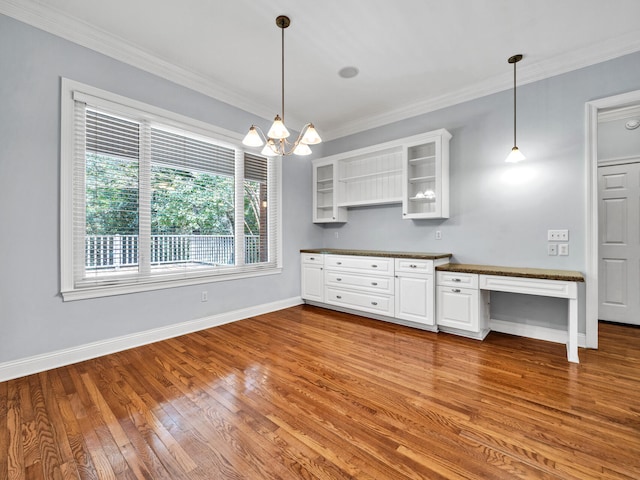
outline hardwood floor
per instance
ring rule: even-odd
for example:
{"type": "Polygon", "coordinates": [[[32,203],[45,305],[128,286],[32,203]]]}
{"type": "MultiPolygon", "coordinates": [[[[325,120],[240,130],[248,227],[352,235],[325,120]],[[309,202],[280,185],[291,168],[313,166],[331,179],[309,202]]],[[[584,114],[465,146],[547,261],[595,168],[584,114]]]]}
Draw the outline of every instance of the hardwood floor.
{"type": "Polygon", "coordinates": [[[481,342],[445,334],[430,333],[304,305],[0,384],[0,479],[116,478],[135,479],[477,479],[588,479],[593,478],[640,479],[640,328],[601,324],[599,350],[580,350],[580,365],[566,362],[565,346],[493,333],[481,342]]]}

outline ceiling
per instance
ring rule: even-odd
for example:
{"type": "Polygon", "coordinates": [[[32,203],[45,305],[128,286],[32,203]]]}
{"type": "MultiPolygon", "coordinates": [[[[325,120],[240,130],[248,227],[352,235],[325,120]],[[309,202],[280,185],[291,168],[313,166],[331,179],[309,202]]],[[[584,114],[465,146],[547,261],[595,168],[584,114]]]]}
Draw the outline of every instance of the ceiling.
{"type": "Polygon", "coordinates": [[[298,129],[311,120],[326,141],[512,87],[513,71],[506,59],[517,52],[525,55],[518,65],[518,85],[548,77],[640,50],[640,0],[631,0],[373,0],[179,0],[0,0],[0,12],[234,105],[265,118],[264,128],[280,110],[280,30],[275,23],[276,15],[287,14],[292,24],[285,32],[286,117],[289,128],[298,129]],[[357,66],[360,75],[349,79],[340,78],[337,71],[346,66],[357,66]]]}

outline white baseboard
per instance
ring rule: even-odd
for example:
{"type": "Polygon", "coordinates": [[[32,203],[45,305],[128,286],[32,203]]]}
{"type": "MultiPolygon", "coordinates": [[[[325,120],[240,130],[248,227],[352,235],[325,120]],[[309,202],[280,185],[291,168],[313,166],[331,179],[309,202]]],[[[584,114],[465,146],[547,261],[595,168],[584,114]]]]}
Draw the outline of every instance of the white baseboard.
{"type": "MultiPolygon", "coordinates": [[[[490,330],[502,333],[532,338],[557,343],[566,344],[568,336],[567,332],[562,330],[545,327],[505,321],[492,319],[490,321],[490,330]]],[[[586,333],[578,333],[578,347],[586,347],[586,333]]]]}
{"type": "Polygon", "coordinates": [[[254,316],[279,310],[302,304],[303,302],[299,296],[287,299],[214,315],[198,319],[123,336],[100,341],[3,363],[0,363],[0,381],[4,381],[67,365],[140,346],[194,332],[248,318],[254,316]]]}

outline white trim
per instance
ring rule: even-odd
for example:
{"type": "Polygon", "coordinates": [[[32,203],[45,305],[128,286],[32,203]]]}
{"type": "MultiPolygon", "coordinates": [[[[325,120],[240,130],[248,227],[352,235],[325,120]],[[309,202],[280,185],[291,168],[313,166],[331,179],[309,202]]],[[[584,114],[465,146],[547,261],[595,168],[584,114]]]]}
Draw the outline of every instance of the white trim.
{"type": "MultiPolygon", "coordinates": [[[[553,328],[525,324],[500,320],[490,319],[490,330],[501,333],[525,337],[557,343],[566,344],[568,337],[567,331],[553,328]]],[[[586,347],[586,334],[578,333],[578,347],[586,347]]]]}
{"type": "Polygon", "coordinates": [[[91,359],[117,352],[217,326],[303,304],[301,297],[292,297],[283,300],[218,314],[198,319],[127,335],[113,338],[25,358],[6,362],[0,364],[0,382],[91,359]]]}
{"type": "MultiPolygon", "coordinates": [[[[233,86],[221,86],[208,77],[195,72],[183,66],[176,65],[131,45],[123,39],[80,20],[62,13],[50,5],[30,0],[0,0],[0,12],[35,27],[143,70],[267,119],[272,118],[273,107],[251,100],[240,92],[233,91],[233,86]]],[[[399,107],[392,111],[349,122],[334,130],[323,130],[323,138],[327,141],[385,125],[506,90],[512,87],[510,76],[506,73],[485,80],[465,89],[438,97],[419,100],[399,107]]],[[[640,40],[634,31],[626,35],[615,38],[575,51],[519,68],[519,85],[530,83],[639,51],[640,40]]],[[[290,115],[288,119],[294,123],[305,124],[290,115]]]]}
{"type": "Polygon", "coordinates": [[[622,120],[635,117],[640,116],[640,105],[632,105],[634,106],[620,108],[616,108],[612,110],[603,112],[599,112],[598,117],[598,122],[601,123],[622,120]]]}
{"type": "Polygon", "coordinates": [[[618,157],[606,159],[598,159],[597,163],[599,167],[606,166],[619,165],[636,163],[640,162],[640,156],[635,155],[633,156],[618,157]]]}
{"type": "Polygon", "coordinates": [[[197,277],[193,276],[181,279],[150,281],[146,283],[138,283],[126,285],[106,285],[94,287],[86,287],[66,290],[61,292],[64,301],[71,301],[127,294],[150,291],[208,283],[212,283],[222,281],[226,281],[270,275],[277,275],[282,273],[282,268],[274,268],[267,269],[257,269],[254,271],[220,275],[205,275],[201,277],[197,277]]]}
{"type": "Polygon", "coordinates": [[[640,89],[622,94],[592,101],[585,104],[585,155],[586,195],[585,201],[586,207],[586,236],[587,240],[585,253],[586,275],[586,347],[591,348],[598,348],[598,310],[599,306],[598,269],[599,258],[598,245],[599,240],[598,233],[598,162],[597,149],[598,111],[602,109],[629,106],[640,102],[640,89]]]}

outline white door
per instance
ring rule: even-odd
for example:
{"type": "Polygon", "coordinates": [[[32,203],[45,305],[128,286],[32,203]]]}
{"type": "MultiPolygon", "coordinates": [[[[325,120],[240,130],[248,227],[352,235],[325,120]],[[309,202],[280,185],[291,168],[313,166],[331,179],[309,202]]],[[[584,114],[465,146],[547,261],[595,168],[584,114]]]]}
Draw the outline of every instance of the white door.
{"type": "Polygon", "coordinates": [[[599,209],[598,213],[599,223],[599,319],[610,321],[640,325],[640,163],[598,167],[599,209]]]}

